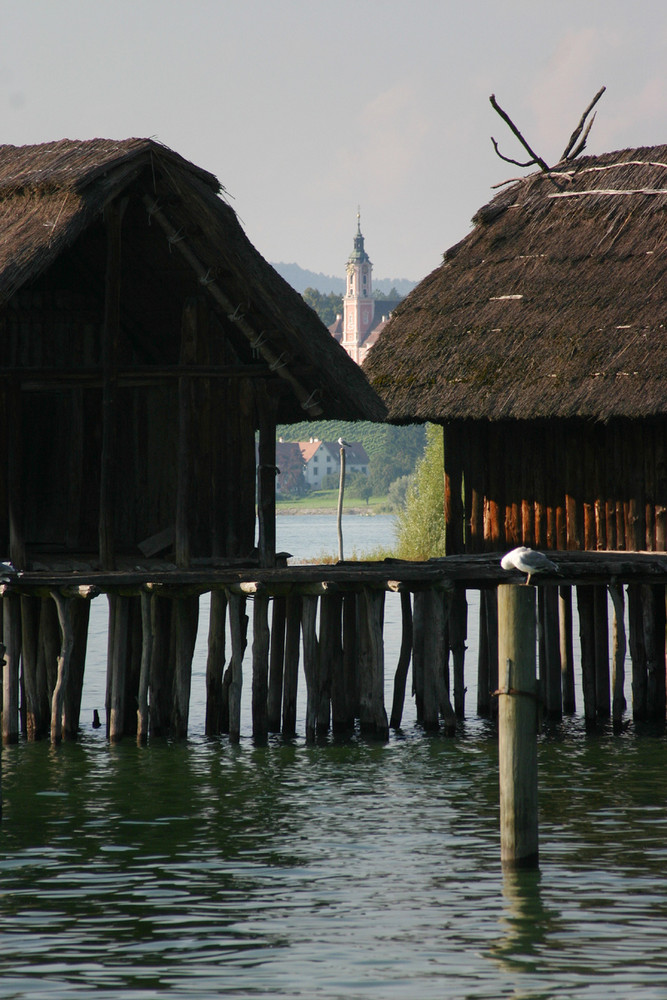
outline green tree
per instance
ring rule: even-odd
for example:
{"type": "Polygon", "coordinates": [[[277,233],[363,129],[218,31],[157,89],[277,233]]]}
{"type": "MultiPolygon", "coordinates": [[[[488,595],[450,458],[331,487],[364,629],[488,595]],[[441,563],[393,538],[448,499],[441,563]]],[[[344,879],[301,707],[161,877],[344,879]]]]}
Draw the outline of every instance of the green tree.
{"type": "Polygon", "coordinates": [[[318,315],[326,327],[330,326],[335,322],[337,314],[342,314],[343,310],[343,300],[342,295],[332,292],[326,294],[321,292],[316,289],[310,287],[305,289],[302,296],[306,302],[318,315]]]}
{"type": "Polygon", "coordinates": [[[401,559],[420,560],[445,555],[444,492],[444,468],[442,427],[430,424],[427,430],[427,442],[423,457],[417,465],[413,482],[408,490],[405,505],[397,517],[397,554],[401,559]]]}

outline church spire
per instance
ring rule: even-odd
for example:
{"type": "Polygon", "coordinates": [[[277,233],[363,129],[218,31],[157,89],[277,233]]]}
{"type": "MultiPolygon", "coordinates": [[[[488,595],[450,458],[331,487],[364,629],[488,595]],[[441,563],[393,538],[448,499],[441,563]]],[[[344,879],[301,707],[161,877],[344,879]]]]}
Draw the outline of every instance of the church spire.
{"type": "Polygon", "coordinates": [[[343,301],[344,311],[342,344],[353,359],[360,364],[363,354],[363,343],[369,333],[374,314],[374,302],[372,298],[372,264],[365,250],[363,237],[360,226],[360,211],[358,206],[357,215],[357,230],[354,238],[353,249],[348,258],[346,269],[346,291],[343,301]]]}

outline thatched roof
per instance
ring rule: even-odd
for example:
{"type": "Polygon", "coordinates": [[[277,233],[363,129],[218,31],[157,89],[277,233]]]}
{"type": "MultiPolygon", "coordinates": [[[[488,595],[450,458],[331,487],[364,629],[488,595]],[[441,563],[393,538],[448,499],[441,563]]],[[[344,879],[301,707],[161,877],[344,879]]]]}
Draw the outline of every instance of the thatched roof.
{"type": "Polygon", "coordinates": [[[534,173],[504,189],[474,217],[474,231],[445,254],[443,263],[419,284],[396,310],[363,367],[387,405],[392,420],[583,418],[605,421],[616,416],[635,418],[667,413],[667,146],[632,149],[576,160],[546,173],[534,173]]]}
{"type": "MultiPolygon", "coordinates": [[[[107,204],[127,195],[134,199],[135,214],[126,243],[131,244],[140,214],[142,227],[147,227],[149,214],[142,198],[155,199],[174,230],[205,270],[208,279],[199,288],[213,282],[262,339],[262,351],[277,359],[276,366],[290,371],[308,399],[316,399],[325,418],[382,420],[385,410],[362,373],[330,335],[315,313],[251,245],[231,208],[221,196],[222,189],[216,178],[155,141],[144,139],[111,140],[97,139],[86,141],[62,141],[23,147],[0,145],[0,310],[23,288],[46,272],[84,233],[98,224],[107,204]]],[[[144,290],[143,310],[165,309],[165,281],[170,281],[145,251],[147,238],[143,236],[142,252],[135,248],[135,287],[144,290]]],[[[289,390],[283,393],[278,417],[282,422],[305,419],[301,402],[289,390]]],[[[190,265],[175,246],[168,261],[185,275],[190,265]]],[[[211,301],[215,309],[224,312],[219,302],[211,301]]]]}

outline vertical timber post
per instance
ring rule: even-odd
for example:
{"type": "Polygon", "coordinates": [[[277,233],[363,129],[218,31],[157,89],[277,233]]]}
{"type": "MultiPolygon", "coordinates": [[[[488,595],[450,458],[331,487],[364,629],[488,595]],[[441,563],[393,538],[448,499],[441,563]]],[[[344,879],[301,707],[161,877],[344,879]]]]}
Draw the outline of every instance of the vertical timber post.
{"type": "Polygon", "coordinates": [[[533,868],[538,866],[537,752],[536,647],[535,597],[533,588],[502,584],[498,589],[499,633],[499,770],[500,794],[501,862],[508,867],[533,868]]]}

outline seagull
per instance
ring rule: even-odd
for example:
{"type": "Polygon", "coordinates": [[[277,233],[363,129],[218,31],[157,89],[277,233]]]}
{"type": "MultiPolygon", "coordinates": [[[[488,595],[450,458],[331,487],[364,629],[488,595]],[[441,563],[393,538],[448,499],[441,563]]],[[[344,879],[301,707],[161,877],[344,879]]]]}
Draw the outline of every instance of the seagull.
{"type": "Polygon", "coordinates": [[[501,560],[501,567],[506,570],[516,569],[527,574],[526,585],[530,584],[532,575],[541,572],[558,572],[558,566],[542,553],[524,546],[520,546],[512,550],[503,556],[501,560]]]}
{"type": "Polygon", "coordinates": [[[342,437],[339,437],[337,443],[342,447],[348,448],[353,447],[348,442],[344,441],[342,437]]]}

